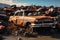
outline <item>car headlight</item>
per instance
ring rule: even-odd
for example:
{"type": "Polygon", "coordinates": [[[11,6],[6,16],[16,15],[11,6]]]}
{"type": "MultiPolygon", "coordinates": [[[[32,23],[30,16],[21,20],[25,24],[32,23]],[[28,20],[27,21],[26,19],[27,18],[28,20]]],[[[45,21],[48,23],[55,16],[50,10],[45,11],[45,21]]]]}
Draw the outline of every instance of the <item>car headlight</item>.
{"type": "Polygon", "coordinates": [[[38,22],[38,20],[35,20],[35,22],[38,22]]]}
{"type": "Polygon", "coordinates": [[[0,22],[1,25],[3,23],[1,22],[0,22]]]}
{"type": "Polygon", "coordinates": [[[2,23],[1,21],[0,23],[2,23]]]}

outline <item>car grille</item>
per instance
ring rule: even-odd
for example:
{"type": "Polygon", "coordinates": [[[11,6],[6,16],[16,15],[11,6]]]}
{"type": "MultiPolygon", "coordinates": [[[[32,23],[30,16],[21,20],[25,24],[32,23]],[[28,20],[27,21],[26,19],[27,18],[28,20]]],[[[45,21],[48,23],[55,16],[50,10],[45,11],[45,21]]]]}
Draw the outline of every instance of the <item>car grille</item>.
{"type": "Polygon", "coordinates": [[[53,20],[49,20],[48,18],[48,20],[44,20],[38,19],[39,20],[35,21],[35,24],[47,23],[54,23],[54,21],[53,20]]]}

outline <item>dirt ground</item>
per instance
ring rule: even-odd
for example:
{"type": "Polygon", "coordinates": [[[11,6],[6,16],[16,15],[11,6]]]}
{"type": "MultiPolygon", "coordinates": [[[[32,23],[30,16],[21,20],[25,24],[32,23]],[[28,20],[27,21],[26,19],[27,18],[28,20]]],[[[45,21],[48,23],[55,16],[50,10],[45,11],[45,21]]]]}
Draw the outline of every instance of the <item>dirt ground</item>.
{"type": "Polygon", "coordinates": [[[27,37],[14,36],[10,35],[11,36],[3,36],[5,35],[1,36],[4,37],[0,40],[18,40],[18,38],[21,38],[23,40],[60,40],[60,33],[57,33],[51,34],[48,29],[41,29],[36,31],[39,31],[39,34],[35,36],[35,35],[27,37]],[[44,30],[44,31],[43,32],[43,30],[44,30]]]}
{"type": "MultiPolygon", "coordinates": [[[[21,37],[22,39],[23,40],[60,40],[60,34],[55,34],[52,36],[44,36],[32,37],[21,37]]],[[[16,37],[17,36],[3,36],[4,39],[2,40],[19,40],[17,39],[21,36],[16,37]]]]}

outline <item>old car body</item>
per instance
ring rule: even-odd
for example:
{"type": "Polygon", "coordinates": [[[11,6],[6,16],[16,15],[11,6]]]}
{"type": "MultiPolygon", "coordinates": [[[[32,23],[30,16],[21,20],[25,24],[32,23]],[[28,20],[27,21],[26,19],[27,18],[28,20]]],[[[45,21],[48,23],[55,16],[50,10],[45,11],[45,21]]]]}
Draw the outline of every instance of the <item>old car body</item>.
{"type": "Polygon", "coordinates": [[[29,24],[33,27],[50,27],[55,28],[55,24],[57,23],[55,19],[55,17],[47,16],[42,15],[44,16],[42,16],[38,13],[40,12],[34,11],[19,11],[15,12],[16,13],[12,16],[10,16],[9,21],[14,23],[15,25],[19,25],[23,26],[28,22],[32,24],[29,24]]]}

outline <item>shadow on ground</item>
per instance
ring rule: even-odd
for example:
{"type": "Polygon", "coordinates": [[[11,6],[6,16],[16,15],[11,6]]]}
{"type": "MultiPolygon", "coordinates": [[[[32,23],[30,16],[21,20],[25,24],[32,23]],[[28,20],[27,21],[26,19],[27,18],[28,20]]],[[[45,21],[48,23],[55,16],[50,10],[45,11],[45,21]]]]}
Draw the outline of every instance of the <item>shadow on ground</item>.
{"type": "MultiPolygon", "coordinates": [[[[37,32],[39,34],[26,34],[25,37],[31,38],[29,37],[36,38],[39,36],[52,36],[50,37],[60,39],[60,33],[53,33],[53,35],[50,31],[50,28],[39,28],[35,29],[34,27],[34,32],[37,32]]],[[[0,40],[3,40],[6,39],[1,36],[0,37],[0,40]]],[[[5,34],[4,36],[6,36],[5,34]]],[[[7,36],[9,36],[8,34],[7,36]]]]}
{"type": "Polygon", "coordinates": [[[60,32],[59,31],[56,33],[52,33],[50,32],[51,28],[39,28],[37,29],[33,28],[35,29],[34,32],[38,32],[38,37],[39,35],[42,36],[51,36],[52,38],[56,38],[60,39],[60,32]]]}
{"type": "Polygon", "coordinates": [[[0,40],[4,40],[5,38],[4,37],[0,35],[0,40]]]}

